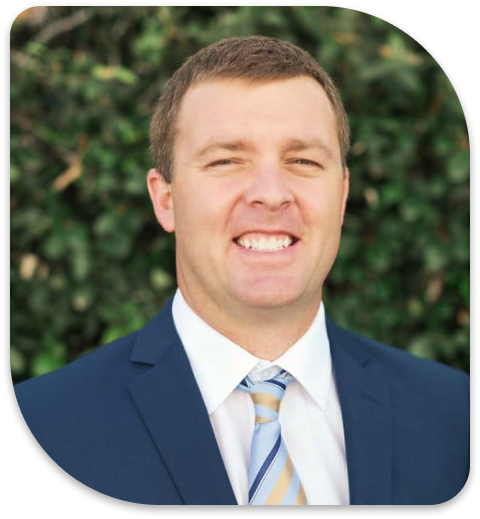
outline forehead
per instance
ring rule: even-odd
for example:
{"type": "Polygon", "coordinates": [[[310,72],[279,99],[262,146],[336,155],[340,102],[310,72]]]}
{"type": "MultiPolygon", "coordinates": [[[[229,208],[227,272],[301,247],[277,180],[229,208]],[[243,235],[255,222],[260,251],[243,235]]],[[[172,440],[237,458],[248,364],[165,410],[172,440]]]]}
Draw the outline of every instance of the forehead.
{"type": "Polygon", "coordinates": [[[217,79],[202,82],[190,88],[182,101],[177,122],[177,140],[181,143],[191,146],[201,145],[203,141],[211,139],[213,134],[219,137],[239,137],[247,135],[253,138],[261,138],[262,134],[269,133],[263,137],[318,138],[338,141],[336,133],[336,121],[332,106],[320,84],[312,78],[303,76],[283,80],[255,82],[238,79],[217,79]]]}

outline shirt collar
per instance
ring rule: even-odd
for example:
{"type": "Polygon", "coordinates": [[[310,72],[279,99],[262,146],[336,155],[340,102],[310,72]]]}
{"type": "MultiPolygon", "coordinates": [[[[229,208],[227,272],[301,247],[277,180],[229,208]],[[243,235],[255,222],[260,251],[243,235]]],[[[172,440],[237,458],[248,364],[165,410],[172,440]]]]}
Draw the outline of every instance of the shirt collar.
{"type": "Polygon", "coordinates": [[[209,414],[213,413],[236,388],[243,378],[252,371],[277,366],[286,370],[301,384],[320,408],[325,410],[332,376],[330,349],[326,329],[323,302],[314,320],[305,334],[277,360],[273,362],[264,361],[254,356],[212,328],[195,313],[188,305],[178,288],[173,300],[172,309],[174,323],[184,347],[209,414]]]}

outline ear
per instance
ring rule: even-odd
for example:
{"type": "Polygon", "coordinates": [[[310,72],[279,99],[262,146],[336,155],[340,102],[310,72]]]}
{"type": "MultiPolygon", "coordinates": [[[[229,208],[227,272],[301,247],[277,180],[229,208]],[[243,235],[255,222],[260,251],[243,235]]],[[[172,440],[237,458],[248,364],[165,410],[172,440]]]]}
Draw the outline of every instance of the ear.
{"type": "Polygon", "coordinates": [[[173,205],[171,188],[171,184],[166,181],[162,173],[155,169],[151,169],[147,175],[147,185],[156,218],[165,231],[172,232],[175,230],[173,205]]]}
{"type": "Polygon", "coordinates": [[[349,171],[347,167],[345,167],[343,177],[343,184],[342,188],[343,190],[342,200],[341,217],[341,223],[343,226],[345,214],[349,190],[349,171]]]}

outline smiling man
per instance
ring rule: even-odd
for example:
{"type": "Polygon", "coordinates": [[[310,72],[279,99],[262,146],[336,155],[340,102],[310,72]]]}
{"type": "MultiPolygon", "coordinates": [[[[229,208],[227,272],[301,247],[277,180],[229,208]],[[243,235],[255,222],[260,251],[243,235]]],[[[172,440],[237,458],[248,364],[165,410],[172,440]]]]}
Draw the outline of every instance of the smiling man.
{"type": "Polygon", "coordinates": [[[178,289],[172,301],[140,331],[110,344],[56,372],[15,387],[23,416],[40,444],[61,467],[84,484],[113,497],[144,504],[342,505],[351,504],[438,504],[453,498],[467,481],[469,462],[469,392],[467,375],[340,329],[326,316],[321,289],[337,255],[349,188],[349,173],[346,163],[349,141],[348,123],[338,92],[326,73],[309,54],[289,43],[263,37],[226,39],[199,51],[175,73],[158,102],[151,124],[151,143],[155,165],[146,178],[157,221],[168,232],[175,232],[178,289]]]}
{"type": "Polygon", "coordinates": [[[157,218],[165,230],[176,232],[178,286],[189,307],[215,329],[249,352],[269,360],[277,359],[307,331],[319,309],[324,281],[337,253],[348,190],[348,171],[343,164],[334,111],[324,91],[312,77],[301,76],[279,80],[217,79],[205,80],[189,89],[182,102],[177,121],[177,135],[173,154],[174,172],[171,182],[166,181],[161,170],[152,170],[147,178],[157,218]]]}

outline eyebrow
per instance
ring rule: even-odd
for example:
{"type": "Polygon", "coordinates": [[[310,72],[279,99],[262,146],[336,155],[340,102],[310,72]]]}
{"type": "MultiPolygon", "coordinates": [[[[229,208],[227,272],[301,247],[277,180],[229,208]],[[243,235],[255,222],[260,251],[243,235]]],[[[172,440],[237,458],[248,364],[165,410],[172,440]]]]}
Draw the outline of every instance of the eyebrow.
{"type": "Polygon", "coordinates": [[[328,159],[333,159],[334,154],[330,147],[325,144],[324,142],[319,139],[309,139],[305,140],[299,139],[292,139],[286,147],[286,151],[301,151],[309,149],[317,149],[324,153],[328,159]]]}
{"type": "Polygon", "coordinates": [[[216,140],[211,141],[198,151],[194,154],[194,159],[197,160],[203,157],[209,153],[213,151],[221,150],[232,151],[243,151],[248,149],[252,149],[252,146],[243,141],[239,140],[228,141],[216,140]]]}
{"type": "MultiPolygon", "coordinates": [[[[209,153],[219,150],[233,151],[235,152],[249,150],[253,149],[253,146],[242,140],[225,141],[221,140],[212,140],[194,154],[194,159],[196,160],[200,159],[209,153]]],[[[330,147],[319,139],[291,139],[287,144],[284,149],[285,152],[294,151],[301,151],[309,149],[317,149],[324,153],[329,160],[333,159],[334,154],[330,147]]]]}

